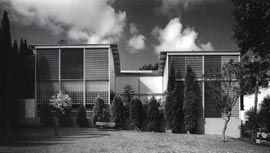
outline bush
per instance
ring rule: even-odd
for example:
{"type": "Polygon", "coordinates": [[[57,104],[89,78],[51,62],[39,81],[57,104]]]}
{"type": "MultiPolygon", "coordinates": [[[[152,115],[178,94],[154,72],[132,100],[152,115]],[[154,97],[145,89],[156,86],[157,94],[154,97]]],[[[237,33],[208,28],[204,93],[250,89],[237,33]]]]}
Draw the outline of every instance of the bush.
{"type": "Polygon", "coordinates": [[[141,129],[141,125],[143,120],[143,110],[142,103],[139,99],[135,98],[137,99],[133,99],[131,100],[130,109],[130,114],[131,126],[134,131],[134,129],[138,130],[136,129],[141,129]]]}
{"type": "Polygon", "coordinates": [[[116,95],[113,100],[111,108],[111,120],[115,122],[116,123],[116,127],[119,128],[120,128],[124,127],[125,117],[125,108],[121,97],[117,95],[116,95]]]}
{"type": "Polygon", "coordinates": [[[52,126],[54,124],[53,121],[53,120],[50,115],[51,113],[50,107],[47,103],[43,103],[41,106],[39,112],[40,110],[40,122],[45,126],[52,126]]]}
{"type": "Polygon", "coordinates": [[[76,121],[77,125],[79,125],[81,127],[89,127],[89,123],[88,120],[86,116],[86,109],[84,105],[80,105],[80,107],[78,109],[76,121]]]}
{"type": "Polygon", "coordinates": [[[270,131],[270,97],[268,94],[268,96],[264,98],[260,106],[260,111],[258,113],[258,121],[261,127],[267,129],[265,130],[270,131]]]}
{"type": "Polygon", "coordinates": [[[109,121],[110,117],[108,107],[106,110],[106,106],[102,97],[98,96],[95,100],[95,102],[93,110],[93,122],[95,126],[96,122],[105,122],[109,121]]]}
{"type": "Polygon", "coordinates": [[[73,109],[70,108],[66,110],[64,115],[62,116],[60,120],[60,124],[65,127],[73,127],[74,125],[73,119],[71,115],[71,110],[73,109]]]}
{"type": "Polygon", "coordinates": [[[161,117],[161,113],[159,111],[159,105],[154,97],[152,97],[148,106],[147,113],[147,117],[148,121],[147,128],[149,131],[160,132],[161,130],[161,122],[162,118],[161,117]]]}

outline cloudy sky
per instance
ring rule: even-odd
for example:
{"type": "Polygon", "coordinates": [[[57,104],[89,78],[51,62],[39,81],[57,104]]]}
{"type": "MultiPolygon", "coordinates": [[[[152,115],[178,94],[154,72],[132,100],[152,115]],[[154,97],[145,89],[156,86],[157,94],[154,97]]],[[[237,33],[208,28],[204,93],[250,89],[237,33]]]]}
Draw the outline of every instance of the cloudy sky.
{"type": "Polygon", "coordinates": [[[22,37],[32,44],[56,44],[59,40],[66,39],[70,44],[77,43],[114,43],[118,44],[122,69],[137,69],[144,64],[149,63],[154,63],[158,61],[159,52],[165,50],[235,50],[237,47],[232,39],[232,11],[233,7],[230,0],[0,0],[0,12],[7,10],[10,17],[12,38],[18,40],[22,37]]]}

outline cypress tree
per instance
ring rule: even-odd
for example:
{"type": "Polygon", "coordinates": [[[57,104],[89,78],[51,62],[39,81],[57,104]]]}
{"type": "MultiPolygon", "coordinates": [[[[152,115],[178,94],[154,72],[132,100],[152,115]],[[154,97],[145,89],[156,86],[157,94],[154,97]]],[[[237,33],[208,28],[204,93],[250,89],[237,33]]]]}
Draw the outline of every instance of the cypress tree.
{"type": "Polygon", "coordinates": [[[196,76],[195,75],[190,66],[189,64],[186,69],[186,73],[184,87],[184,107],[183,105],[184,113],[184,119],[185,129],[189,132],[193,133],[196,132],[197,125],[198,109],[198,94],[195,92],[197,91],[195,81],[196,76]]]}
{"type": "Polygon", "coordinates": [[[140,99],[136,98],[131,100],[130,108],[130,112],[131,126],[132,128],[137,130],[141,128],[142,123],[144,114],[143,109],[142,103],[140,99]]]}
{"type": "Polygon", "coordinates": [[[86,115],[86,109],[84,105],[80,105],[80,107],[78,109],[76,121],[77,125],[79,125],[81,127],[89,127],[89,123],[86,115]]]}
{"type": "MultiPolygon", "coordinates": [[[[10,103],[14,103],[15,97],[13,91],[12,91],[15,86],[14,85],[14,77],[13,79],[14,73],[14,64],[12,47],[11,42],[10,27],[9,23],[8,14],[6,11],[4,11],[1,23],[1,27],[0,31],[1,35],[1,82],[1,88],[4,89],[1,96],[1,101],[2,105],[1,107],[1,111],[3,118],[2,123],[1,123],[3,128],[1,129],[6,131],[10,128],[7,127],[10,125],[10,121],[11,115],[9,109],[11,107],[10,103]]],[[[7,134],[5,131],[4,134],[7,134]]]]}
{"type": "Polygon", "coordinates": [[[175,96],[175,74],[173,62],[171,62],[169,66],[169,74],[167,87],[167,91],[165,106],[165,118],[167,123],[167,127],[168,129],[172,129],[173,127],[173,122],[174,110],[174,106],[173,106],[175,99],[174,94],[175,96]]]}
{"type": "Polygon", "coordinates": [[[149,131],[160,132],[161,130],[161,124],[162,120],[161,113],[159,111],[159,102],[158,104],[155,98],[156,97],[152,97],[148,106],[147,111],[147,116],[148,122],[147,127],[149,131]]]}
{"type": "Polygon", "coordinates": [[[116,127],[118,128],[122,128],[124,127],[125,119],[125,108],[121,97],[117,95],[115,95],[113,100],[111,108],[111,112],[112,116],[111,120],[112,120],[116,123],[116,127]]]}

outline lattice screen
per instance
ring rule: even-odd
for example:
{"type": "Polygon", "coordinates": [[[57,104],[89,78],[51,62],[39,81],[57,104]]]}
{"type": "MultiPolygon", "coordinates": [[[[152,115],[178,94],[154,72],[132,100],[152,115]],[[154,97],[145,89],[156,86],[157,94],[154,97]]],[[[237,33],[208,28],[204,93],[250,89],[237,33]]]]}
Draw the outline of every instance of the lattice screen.
{"type": "Polygon", "coordinates": [[[109,87],[109,82],[107,81],[86,81],[86,104],[93,104],[96,97],[99,95],[104,99],[105,103],[108,103],[108,99],[109,97],[108,98],[109,93],[108,95],[109,87]]]}

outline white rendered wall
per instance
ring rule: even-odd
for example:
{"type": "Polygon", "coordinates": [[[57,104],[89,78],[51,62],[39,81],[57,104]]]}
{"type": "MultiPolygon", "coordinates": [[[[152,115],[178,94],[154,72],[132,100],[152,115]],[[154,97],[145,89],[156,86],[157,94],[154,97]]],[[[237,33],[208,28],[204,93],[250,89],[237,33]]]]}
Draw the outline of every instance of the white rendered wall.
{"type": "Polygon", "coordinates": [[[163,92],[162,89],[162,76],[149,76],[151,77],[147,76],[148,77],[143,76],[145,77],[139,77],[139,81],[140,83],[139,87],[140,87],[139,91],[140,93],[149,94],[161,94],[163,92]]]}
{"type": "MultiPolygon", "coordinates": [[[[224,120],[221,118],[205,118],[205,134],[215,134],[220,135],[222,134],[222,130],[224,125],[224,120]]],[[[232,117],[228,124],[228,126],[226,132],[226,136],[232,137],[235,138],[239,138],[240,136],[240,130],[241,122],[240,118],[236,117],[232,117]]]]}
{"type": "Polygon", "coordinates": [[[124,92],[124,87],[127,85],[131,85],[132,89],[136,92],[134,93],[138,93],[138,77],[124,76],[117,76],[116,79],[116,93],[121,94],[124,92]]]}

